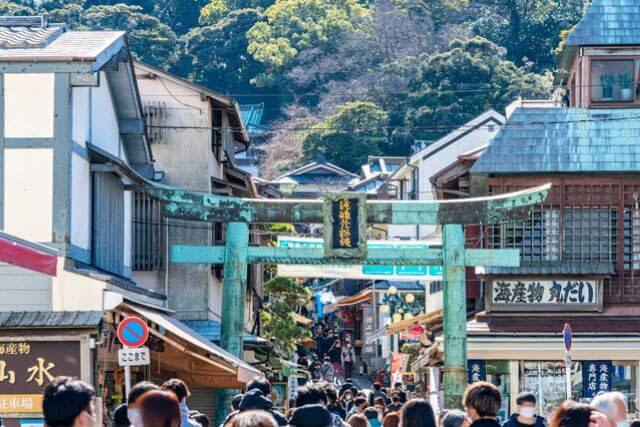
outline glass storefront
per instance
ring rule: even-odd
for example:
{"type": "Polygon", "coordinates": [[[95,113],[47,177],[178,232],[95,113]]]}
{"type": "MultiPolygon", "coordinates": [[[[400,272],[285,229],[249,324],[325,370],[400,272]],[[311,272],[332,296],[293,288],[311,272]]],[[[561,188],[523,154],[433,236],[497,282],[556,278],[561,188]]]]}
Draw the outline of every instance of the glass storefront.
{"type": "Polygon", "coordinates": [[[509,361],[503,360],[491,360],[486,362],[486,380],[495,385],[502,391],[503,401],[502,407],[498,416],[501,424],[507,420],[510,414],[509,399],[510,401],[510,380],[509,361]]]}

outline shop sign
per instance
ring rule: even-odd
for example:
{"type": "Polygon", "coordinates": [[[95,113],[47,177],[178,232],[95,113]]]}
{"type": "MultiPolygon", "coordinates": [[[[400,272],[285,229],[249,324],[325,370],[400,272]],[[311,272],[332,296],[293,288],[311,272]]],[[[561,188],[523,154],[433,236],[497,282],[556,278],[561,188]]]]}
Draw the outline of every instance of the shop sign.
{"type": "Polygon", "coordinates": [[[149,347],[139,347],[137,348],[124,348],[118,350],[118,362],[119,366],[139,366],[150,365],[149,347]]]}
{"type": "Polygon", "coordinates": [[[486,365],[484,360],[468,360],[468,384],[470,384],[481,381],[486,381],[486,365]]]}
{"type": "Polygon", "coordinates": [[[551,279],[547,280],[529,279],[522,279],[518,280],[492,280],[487,283],[487,311],[531,311],[534,305],[536,310],[559,311],[600,311],[602,303],[602,289],[601,282],[597,280],[571,279],[551,279]]]}
{"type": "Polygon", "coordinates": [[[598,393],[611,391],[613,366],[611,361],[582,361],[583,387],[583,398],[594,398],[598,393]]]}
{"type": "Polygon", "coordinates": [[[298,382],[297,377],[291,376],[288,377],[287,390],[287,400],[295,400],[297,395],[298,386],[298,382]]]}
{"type": "Polygon", "coordinates": [[[324,256],[330,258],[364,258],[367,252],[366,239],[366,195],[359,193],[336,193],[327,195],[324,200],[324,256]]]}
{"type": "Polygon", "coordinates": [[[0,345],[0,414],[38,414],[42,412],[42,393],[45,387],[58,376],[80,377],[80,341],[2,341],[0,345]]]}

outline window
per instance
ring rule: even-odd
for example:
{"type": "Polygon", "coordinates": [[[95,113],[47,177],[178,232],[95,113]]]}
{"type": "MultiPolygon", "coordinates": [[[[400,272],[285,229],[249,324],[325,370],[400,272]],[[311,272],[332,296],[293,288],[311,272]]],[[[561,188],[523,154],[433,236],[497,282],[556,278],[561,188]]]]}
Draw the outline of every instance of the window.
{"type": "Polygon", "coordinates": [[[637,207],[632,209],[628,208],[624,210],[624,270],[640,270],[640,211],[637,207]]]}
{"type": "Polygon", "coordinates": [[[540,208],[533,211],[529,221],[511,224],[504,224],[490,227],[488,235],[494,248],[511,248],[520,249],[522,261],[555,261],[560,260],[560,212],[558,208],[540,208]]]}
{"type": "Polygon", "coordinates": [[[167,114],[165,102],[159,101],[144,102],[143,109],[145,118],[147,135],[148,139],[151,144],[159,144],[167,142],[166,135],[166,116],[167,114]]]}
{"type": "Polygon", "coordinates": [[[591,100],[594,102],[634,102],[634,59],[626,60],[591,60],[591,100]]]}
{"type": "Polygon", "coordinates": [[[161,202],[148,196],[144,192],[140,191],[134,193],[133,220],[133,244],[134,270],[143,271],[154,271],[159,269],[162,265],[165,246],[166,231],[162,214],[161,206],[161,202]]]}
{"type": "Polygon", "coordinates": [[[572,207],[565,207],[564,220],[564,259],[570,261],[616,261],[617,247],[617,209],[612,207],[589,207],[576,206],[572,207]]]}

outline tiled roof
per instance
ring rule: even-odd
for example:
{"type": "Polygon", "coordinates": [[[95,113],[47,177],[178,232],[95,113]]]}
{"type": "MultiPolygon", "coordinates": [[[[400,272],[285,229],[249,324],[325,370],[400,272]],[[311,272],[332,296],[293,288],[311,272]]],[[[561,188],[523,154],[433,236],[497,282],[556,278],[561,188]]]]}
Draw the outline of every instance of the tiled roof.
{"type": "Polygon", "coordinates": [[[0,47],[0,61],[27,61],[36,58],[40,61],[93,61],[102,53],[126,34],[121,31],[69,31],[63,33],[46,45],[34,47],[6,48],[12,43],[17,43],[24,39],[22,31],[32,31],[25,28],[12,34],[13,29],[5,27],[0,27],[1,40],[0,47]]]}
{"type": "Polygon", "coordinates": [[[593,110],[569,108],[522,108],[516,110],[495,137],[485,152],[471,169],[471,173],[537,173],[570,172],[640,172],[640,110],[626,109],[611,109],[593,110]]]}
{"type": "Polygon", "coordinates": [[[619,45],[640,45],[640,3],[636,0],[593,0],[591,5],[566,42],[567,46],[596,46],[619,45]]]}
{"type": "Polygon", "coordinates": [[[42,48],[57,37],[64,32],[64,25],[54,25],[47,27],[0,27],[0,49],[29,48],[42,48]]]}
{"type": "Polygon", "coordinates": [[[240,110],[243,122],[245,126],[250,134],[260,133],[265,131],[265,127],[261,125],[262,120],[264,113],[264,103],[257,104],[246,104],[240,105],[240,110]]]}
{"type": "Polygon", "coordinates": [[[598,262],[575,262],[571,261],[553,262],[530,262],[522,261],[520,267],[484,267],[484,272],[483,276],[496,275],[591,275],[607,275],[615,273],[612,263],[598,262]]]}
{"type": "Polygon", "coordinates": [[[103,316],[102,312],[98,311],[53,311],[49,312],[37,311],[26,312],[0,312],[0,328],[43,328],[47,327],[56,328],[91,328],[99,326],[103,316]]]}

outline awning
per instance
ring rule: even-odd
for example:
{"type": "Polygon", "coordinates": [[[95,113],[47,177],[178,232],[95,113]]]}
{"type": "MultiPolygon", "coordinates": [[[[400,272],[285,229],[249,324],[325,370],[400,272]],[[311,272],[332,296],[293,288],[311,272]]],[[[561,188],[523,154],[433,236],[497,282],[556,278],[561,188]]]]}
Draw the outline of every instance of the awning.
{"type": "Polygon", "coordinates": [[[428,327],[435,324],[441,323],[443,320],[443,310],[437,310],[389,324],[375,331],[366,337],[366,344],[370,344],[376,341],[382,337],[409,331],[413,327],[417,325],[422,325],[428,327]]]}
{"type": "Polygon", "coordinates": [[[0,232],[0,261],[51,276],[56,276],[57,272],[57,250],[44,245],[22,239],[18,237],[4,232],[0,232]]]}
{"type": "Polygon", "coordinates": [[[309,327],[313,325],[313,320],[299,314],[292,312],[291,311],[290,315],[293,320],[298,324],[302,326],[309,327]]]}
{"type": "Polygon", "coordinates": [[[164,313],[148,308],[144,308],[137,305],[124,304],[120,306],[125,314],[138,315],[157,326],[157,328],[150,327],[150,334],[164,341],[167,345],[164,352],[158,352],[152,351],[152,370],[157,370],[179,371],[180,377],[191,384],[205,387],[234,388],[243,388],[246,383],[256,377],[264,377],[262,372],[214,344],[204,337],[198,334],[176,318],[164,313]]]}
{"type": "Polygon", "coordinates": [[[339,309],[363,303],[368,301],[371,299],[372,291],[369,289],[362,291],[355,295],[350,297],[346,297],[339,300],[335,304],[330,304],[324,307],[324,313],[327,314],[334,312],[339,309]]]}

